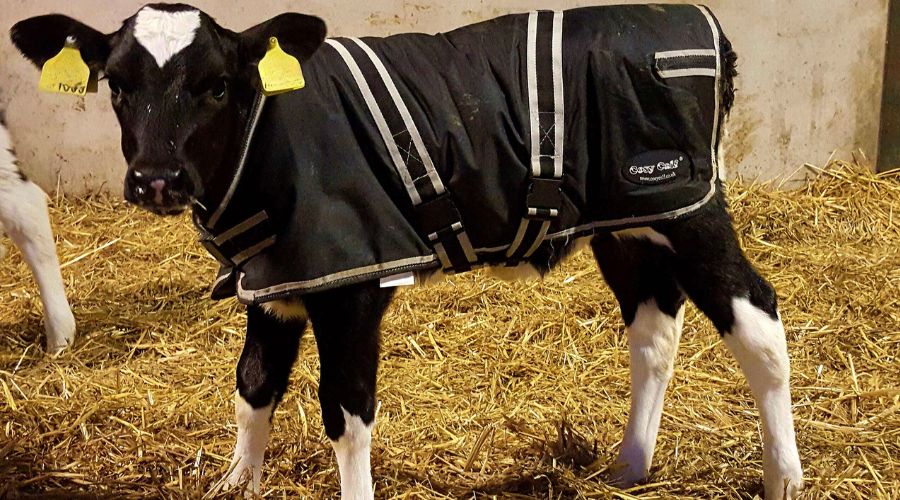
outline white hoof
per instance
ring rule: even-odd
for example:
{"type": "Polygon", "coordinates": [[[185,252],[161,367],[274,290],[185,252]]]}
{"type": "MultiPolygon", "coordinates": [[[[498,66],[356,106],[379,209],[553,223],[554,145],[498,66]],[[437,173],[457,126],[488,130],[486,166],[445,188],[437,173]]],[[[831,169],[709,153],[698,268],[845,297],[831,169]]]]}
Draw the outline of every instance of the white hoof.
{"type": "Polygon", "coordinates": [[[248,461],[238,459],[236,463],[233,461],[230,467],[230,472],[220,480],[221,489],[228,491],[243,492],[245,498],[254,498],[259,495],[261,479],[261,466],[255,467],[248,461]]]}
{"type": "Polygon", "coordinates": [[[639,466],[635,467],[621,461],[621,460],[611,467],[608,478],[608,485],[623,489],[627,489],[632,487],[645,481],[650,473],[644,468],[639,466]]]}
{"type": "Polygon", "coordinates": [[[772,463],[770,467],[764,467],[764,480],[765,496],[766,500],[789,500],[798,498],[804,486],[802,470],[798,460],[791,460],[785,464],[772,463]]]}
{"type": "Polygon", "coordinates": [[[75,319],[70,310],[66,309],[67,310],[46,316],[47,352],[52,355],[57,355],[74,343],[76,331],[75,319]]]}

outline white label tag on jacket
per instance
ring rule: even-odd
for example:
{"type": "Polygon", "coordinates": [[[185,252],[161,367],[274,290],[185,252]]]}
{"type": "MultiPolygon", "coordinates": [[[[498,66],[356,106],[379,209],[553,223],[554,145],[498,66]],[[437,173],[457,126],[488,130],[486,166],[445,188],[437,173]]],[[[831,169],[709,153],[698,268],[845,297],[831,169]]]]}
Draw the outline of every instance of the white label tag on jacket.
{"type": "Polygon", "coordinates": [[[381,278],[380,283],[380,288],[387,288],[405,286],[411,286],[415,285],[415,277],[412,271],[404,273],[381,278]]]}

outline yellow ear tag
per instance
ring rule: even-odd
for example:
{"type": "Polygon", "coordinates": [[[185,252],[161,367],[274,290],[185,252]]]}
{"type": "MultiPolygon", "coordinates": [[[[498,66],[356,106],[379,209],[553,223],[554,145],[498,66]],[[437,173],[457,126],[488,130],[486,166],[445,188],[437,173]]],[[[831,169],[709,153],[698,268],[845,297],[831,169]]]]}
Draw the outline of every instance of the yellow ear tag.
{"type": "Polygon", "coordinates": [[[80,96],[84,96],[89,89],[89,85],[91,78],[91,71],[83,59],[73,37],[68,37],[65,45],[57,55],[46,61],[43,66],[38,88],[42,91],[80,96]]]}
{"type": "Polygon", "coordinates": [[[271,37],[269,41],[268,49],[265,55],[257,64],[263,87],[263,93],[267,96],[298,90],[304,87],[305,83],[299,61],[294,57],[282,50],[278,43],[277,38],[271,37]]]}

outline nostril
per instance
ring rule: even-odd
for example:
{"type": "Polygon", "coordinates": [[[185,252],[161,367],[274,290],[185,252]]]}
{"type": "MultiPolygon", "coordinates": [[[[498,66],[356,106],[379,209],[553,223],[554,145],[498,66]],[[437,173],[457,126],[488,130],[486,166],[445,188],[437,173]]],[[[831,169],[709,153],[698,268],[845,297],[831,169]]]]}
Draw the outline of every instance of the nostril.
{"type": "Polygon", "coordinates": [[[151,182],[150,181],[150,185],[155,191],[160,192],[165,188],[166,182],[165,180],[161,179],[157,179],[151,182]]]}

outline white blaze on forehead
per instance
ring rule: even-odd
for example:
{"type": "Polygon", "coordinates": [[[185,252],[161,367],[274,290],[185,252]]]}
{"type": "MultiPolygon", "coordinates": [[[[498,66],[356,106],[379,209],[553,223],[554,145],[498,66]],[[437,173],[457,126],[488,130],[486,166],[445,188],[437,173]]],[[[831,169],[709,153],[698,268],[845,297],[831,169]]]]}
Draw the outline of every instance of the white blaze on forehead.
{"type": "Polygon", "coordinates": [[[174,12],[157,10],[146,6],[137,14],[134,25],[134,37],[154,58],[160,68],[175,55],[192,43],[201,22],[199,11],[195,10],[175,11],[174,12]]]}

